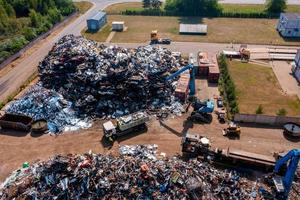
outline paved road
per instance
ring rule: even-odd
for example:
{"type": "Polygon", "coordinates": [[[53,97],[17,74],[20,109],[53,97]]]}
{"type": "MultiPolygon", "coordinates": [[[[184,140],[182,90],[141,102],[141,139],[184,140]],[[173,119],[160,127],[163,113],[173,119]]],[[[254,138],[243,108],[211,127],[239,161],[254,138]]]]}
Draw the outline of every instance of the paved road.
{"type": "Polygon", "coordinates": [[[0,78],[0,101],[5,100],[10,94],[18,89],[24,82],[26,80],[34,73],[38,64],[47,54],[55,42],[63,36],[69,34],[80,35],[80,31],[86,26],[86,19],[95,14],[98,10],[103,9],[108,6],[115,3],[124,2],[136,2],[141,0],[88,0],[95,5],[86,13],[78,18],[72,23],[65,27],[60,33],[53,37],[49,40],[46,39],[43,45],[17,65],[4,76],[0,78]]]}
{"type": "MultiPolygon", "coordinates": [[[[229,3],[244,4],[265,4],[266,0],[219,0],[219,3],[226,3],[231,4],[229,3]]],[[[288,4],[293,4],[300,5],[300,0],[288,0],[288,2],[287,0],[288,4]]]]}

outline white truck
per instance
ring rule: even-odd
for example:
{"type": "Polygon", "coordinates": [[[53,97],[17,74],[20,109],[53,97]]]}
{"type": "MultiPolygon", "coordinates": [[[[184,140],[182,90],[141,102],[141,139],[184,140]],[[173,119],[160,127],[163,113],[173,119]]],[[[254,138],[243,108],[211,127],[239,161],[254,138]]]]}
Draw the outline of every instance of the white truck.
{"type": "Polygon", "coordinates": [[[103,127],[104,137],[110,141],[112,142],[118,137],[128,134],[128,133],[141,131],[146,129],[146,122],[149,121],[149,117],[146,112],[137,112],[132,114],[120,117],[114,120],[108,121],[104,123],[103,122],[103,127]]]}

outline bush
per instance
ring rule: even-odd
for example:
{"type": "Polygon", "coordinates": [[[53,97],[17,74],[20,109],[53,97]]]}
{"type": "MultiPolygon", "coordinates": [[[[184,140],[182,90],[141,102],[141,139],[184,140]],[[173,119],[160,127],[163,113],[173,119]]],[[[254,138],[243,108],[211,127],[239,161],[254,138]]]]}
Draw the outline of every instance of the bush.
{"type": "Polygon", "coordinates": [[[228,67],[226,61],[226,59],[224,55],[221,55],[218,59],[218,61],[220,69],[220,73],[219,86],[221,92],[222,90],[221,94],[224,98],[224,104],[228,105],[230,107],[229,110],[232,115],[236,114],[234,113],[239,113],[238,103],[237,102],[236,91],[234,83],[228,71],[228,67]]]}
{"type": "Polygon", "coordinates": [[[257,114],[263,114],[263,109],[262,105],[259,105],[255,112],[257,114]]]}
{"type": "Polygon", "coordinates": [[[283,108],[282,108],[278,110],[276,114],[279,116],[286,116],[287,115],[287,111],[283,108]]]}
{"type": "Polygon", "coordinates": [[[36,39],[36,35],[37,36],[35,31],[34,28],[27,27],[23,30],[23,34],[26,39],[26,40],[30,41],[34,39],[35,37],[36,39]]]}
{"type": "Polygon", "coordinates": [[[5,104],[1,101],[0,102],[0,109],[2,109],[3,108],[5,104]]]}

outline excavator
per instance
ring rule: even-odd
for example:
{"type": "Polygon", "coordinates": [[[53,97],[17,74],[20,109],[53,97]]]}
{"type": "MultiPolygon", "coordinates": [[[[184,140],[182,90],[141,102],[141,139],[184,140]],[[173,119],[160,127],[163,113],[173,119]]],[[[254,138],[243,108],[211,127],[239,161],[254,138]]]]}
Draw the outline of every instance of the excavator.
{"type": "Polygon", "coordinates": [[[298,149],[294,149],[290,151],[284,156],[277,161],[274,170],[276,176],[273,177],[273,182],[277,191],[279,194],[283,194],[283,199],[287,199],[291,188],[298,165],[300,158],[300,150],[298,149]],[[277,175],[282,167],[287,164],[287,169],[285,175],[282,177],[277,175]]]}
{"type": "Polygon", "coordinates": [[[212,100],[200,101],[195,95],[195,89],[196,91],[195,84],[195,70],[193,64],[189,64],[174,73],[166,77],[166,81],[172,80],[173,79],[181,74],[187,70],[191,71],[190,72],[190,73],[189,92],[190,90],[189,97],[189,102],[187,109],[191,104],[194,109],[190,117],[191,120],[196,121],[202,121],[206,123],[210,122],[212,118],[211,114],[214,110],[214,100],[212,100]]]}

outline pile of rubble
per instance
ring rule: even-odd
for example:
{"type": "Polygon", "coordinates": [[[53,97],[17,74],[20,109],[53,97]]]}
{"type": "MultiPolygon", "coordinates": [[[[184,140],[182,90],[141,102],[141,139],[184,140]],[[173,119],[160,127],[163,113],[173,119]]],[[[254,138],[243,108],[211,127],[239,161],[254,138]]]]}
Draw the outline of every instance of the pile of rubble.
{"type": "Polygon", "coordinates": [[[47,120],[48,124],[48,128],[50,132],[54,133],[62,131],[76,130],[80,128],[87,128],[91,126],[91,122],[88,118],[84,119],[79,119],[77,114],[72,108],[72,103],[64,99],[63,96],[52,90],[46,89],[38,85],[36,85],[29,89],[21,99],[11,102],[7,108],[6,112],[10,113],[27,115],[33,118],[33,120],[38,120],[42,119],[47,120]]]}
{"type": "Polygon", "coordinates": [[[180,68],[179,59],[175,57],[166,49],[149,46],[141,47],[134,49],[129,49],[113,46],[107,47],[81,37],[76,37],[72,35],[67,35],[58,41],[43,61],[39,65],[39,74],[42,85],[46,88],[53,89],[64,96],[68,100],[74,103],[73,107],[80,114],[101,117],[116,117],[134,112],[143,109],[154,110],[164,108],[175,112],[180,113],[181,108],[171,106],[176,102],[173,95],[176,83],[176,80],[166,82],[165,77],[174,72],[180,68]]]}
{"type": "Polygon", "coordinates": [[[217,169],[207,163],[201,162],[197,160],[192,160],[185,162],[176,157],[159,159],[150,159],[138,157],[124,156],[117,157],[100,155],[100,154],[87,153],[83,155],[56,156],[48,161],[40,162],[35,163],[28,167],[23,168],[15,172],[5,181],[0,190],[0,199],[12,199],[16,197],[19,199],[255,199],[257,196],[257,189],[256,184],[241,176],[237,172],[217,169]]]}

